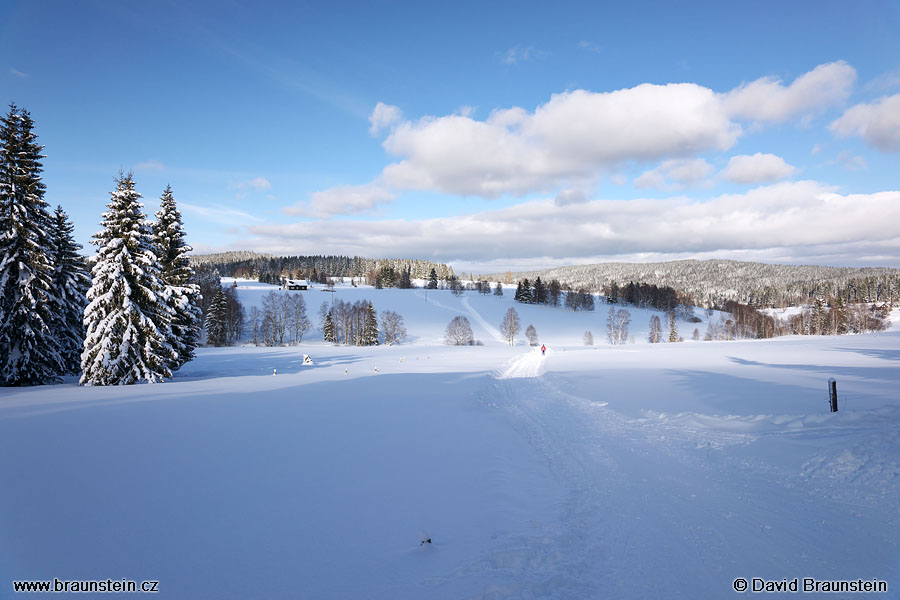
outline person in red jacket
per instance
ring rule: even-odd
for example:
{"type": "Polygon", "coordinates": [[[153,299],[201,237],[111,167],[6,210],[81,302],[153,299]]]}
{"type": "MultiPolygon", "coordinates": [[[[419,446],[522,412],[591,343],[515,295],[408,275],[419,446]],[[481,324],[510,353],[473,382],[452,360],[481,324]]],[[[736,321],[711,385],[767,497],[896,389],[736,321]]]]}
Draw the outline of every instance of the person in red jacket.
{"type": "Polygon", "coordinates": [[[544,356],[546,351],[546,346],[542,344],[541,348],[542,356],[544,356]]]}

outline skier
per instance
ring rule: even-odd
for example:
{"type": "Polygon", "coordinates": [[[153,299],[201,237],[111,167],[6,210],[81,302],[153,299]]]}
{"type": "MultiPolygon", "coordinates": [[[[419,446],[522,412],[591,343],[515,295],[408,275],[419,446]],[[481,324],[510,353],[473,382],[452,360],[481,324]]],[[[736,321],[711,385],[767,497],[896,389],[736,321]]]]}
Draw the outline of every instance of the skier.
{"type": "Polygon", "coordinates": [[[544,356],[546,351],[546,346],[542,344],[541,348],[542,356],[544,356]]]}

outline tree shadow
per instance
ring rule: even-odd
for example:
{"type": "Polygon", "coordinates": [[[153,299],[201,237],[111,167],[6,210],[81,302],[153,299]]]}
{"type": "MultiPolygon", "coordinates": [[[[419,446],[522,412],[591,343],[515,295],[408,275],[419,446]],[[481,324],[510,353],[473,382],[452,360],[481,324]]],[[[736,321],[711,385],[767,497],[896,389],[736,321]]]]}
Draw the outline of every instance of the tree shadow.
{"type": "Polygon", "coordinates": [[[269,375],[278,374],[297,374],[305,371],[341,365],[349,365],[360,361],[363,357],[351,354],[331,355],[320,358],[310,355],[313,364],[303,365],[303,356],[310,353],[299,349],[295,352],[286,352],[281,348],[267,351],[257,351],[241,353],[220,353],[198,356],[175,374],[174,381],[191,381],[222,378],[269,375]]]}
{"type": "Polygon", "coordinates": [[[836,365],[799,364],[777,363],[769,363],[728,356],[728,360],[739,365],[812,372],[835,377],[848,377],[866,380],[875,381],[900,382],[900,370],[896,367],[864,367],[836,365]]]}

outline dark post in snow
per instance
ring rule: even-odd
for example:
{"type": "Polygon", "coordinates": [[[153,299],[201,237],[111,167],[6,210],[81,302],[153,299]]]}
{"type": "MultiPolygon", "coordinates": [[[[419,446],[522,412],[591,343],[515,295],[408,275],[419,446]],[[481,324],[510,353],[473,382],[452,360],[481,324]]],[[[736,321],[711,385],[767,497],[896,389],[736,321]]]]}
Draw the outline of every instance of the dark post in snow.
{"type": "Polygon", "coordinates": [[[836,380],[833,378],[829,378],[828,382],[829,396],[829,400],[831,412],[838,412],[838,406],[836,384],[836,380]]]}

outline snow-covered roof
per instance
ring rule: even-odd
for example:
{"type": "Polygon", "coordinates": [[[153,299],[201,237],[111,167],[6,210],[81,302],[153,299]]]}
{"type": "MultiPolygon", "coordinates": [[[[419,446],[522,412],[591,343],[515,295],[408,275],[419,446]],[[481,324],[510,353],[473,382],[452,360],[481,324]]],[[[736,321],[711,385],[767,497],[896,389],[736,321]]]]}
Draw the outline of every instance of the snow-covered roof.
{"type": "Polygon", "coordinates": [[[294,285],[299,285],[308,286],[308,281],[303,279],[286,279],[285,285],[289,286],[294,285]]]}

